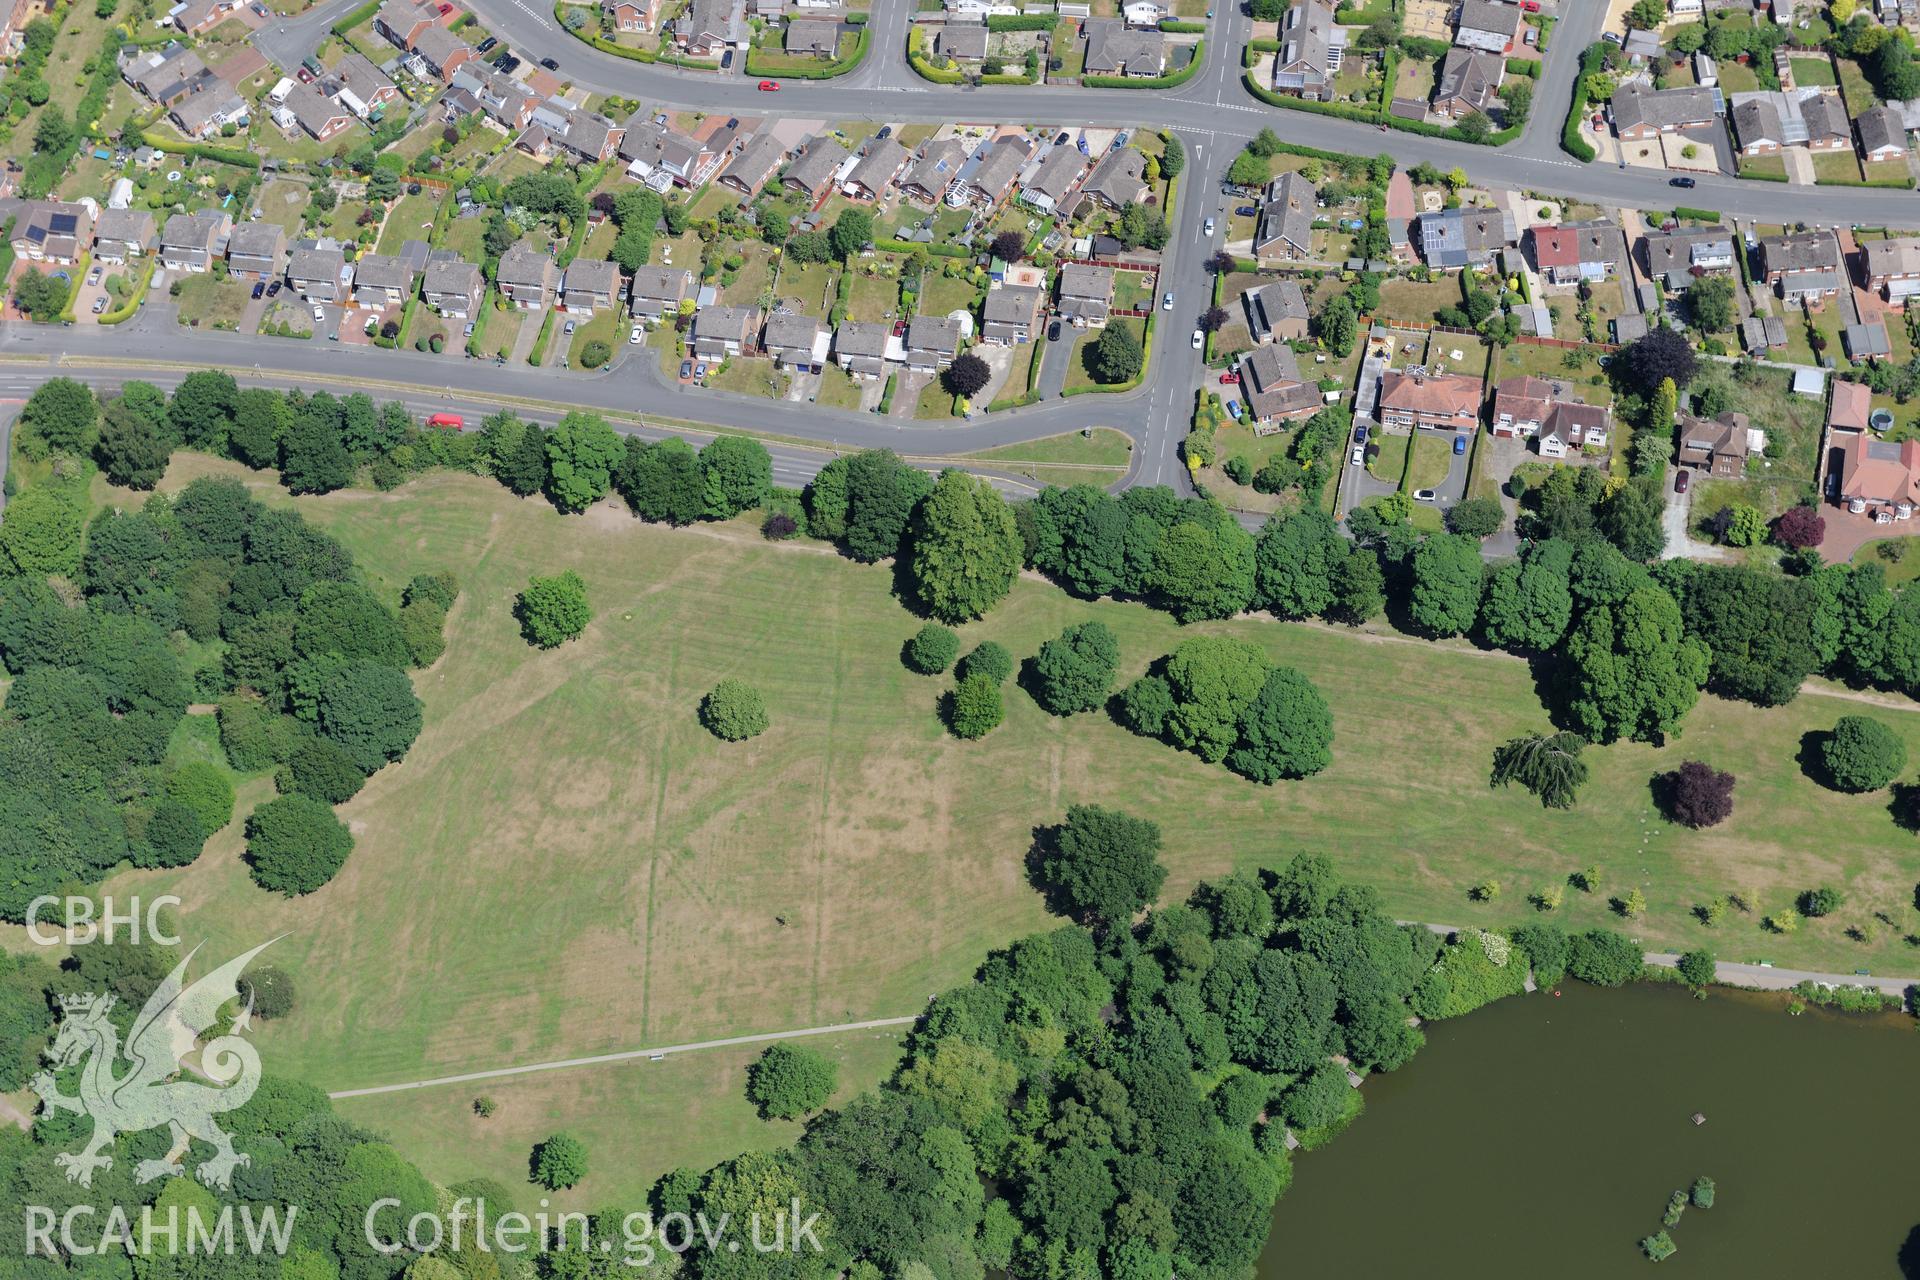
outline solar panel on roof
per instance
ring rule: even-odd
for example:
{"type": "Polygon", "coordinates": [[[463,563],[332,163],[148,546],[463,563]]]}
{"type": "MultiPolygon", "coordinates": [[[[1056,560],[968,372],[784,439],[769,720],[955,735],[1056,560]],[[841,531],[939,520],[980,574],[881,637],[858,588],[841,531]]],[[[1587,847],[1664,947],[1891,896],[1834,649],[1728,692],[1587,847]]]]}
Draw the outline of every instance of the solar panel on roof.
{"type": "Polygon", "coordinates": [[[57,213],[50,216],[49,223],[52,234],[67,235],[74,233],[77,227],[77,217],[69,213],[57,213]]]}

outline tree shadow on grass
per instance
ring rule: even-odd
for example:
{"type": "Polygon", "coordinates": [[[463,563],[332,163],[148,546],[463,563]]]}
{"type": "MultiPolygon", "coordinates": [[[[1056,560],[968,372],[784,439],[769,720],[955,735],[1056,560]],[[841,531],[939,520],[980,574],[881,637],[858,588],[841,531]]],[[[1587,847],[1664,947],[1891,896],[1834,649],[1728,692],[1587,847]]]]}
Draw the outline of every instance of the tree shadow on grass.
{"type": "Polygon", "coordinates": [[[1825,761],[1824,748],[1833,735],[1827,730],[1810,730],[1801,736],[1796,762],[1805,776],[1822,787],[1831,790],[1840,790],[1825,761]]]}
{"type": "MultiPolygon", "coordinates": [[[[1889,810],[1894,822],[1901,830],[1914,834],[1920,834],[1920,783],[1893,783],[1889,810]]],[[[1916,905],[1920,905],[1920,888],[1916,888],[1916,905]]]]}
{"type": "Polygon", "coordinates": [[[1046,862],[1057,852],[1061,826],[1057,825],[1031,827],[1031,841],[1025,857],[1025,864],[1029,881],[1033,888],[1042,894],[1047,910],[1052,914],[1072,919],[1077,918],[1077,913],[1061,887],[1050,879],[1046,871],[1046,862]]]}
{"type": "Polygon", "coordinates": [[[1897,1262],[1903,1280],[1920,1280],[1920,1224],[1909,1230],[1897,1253],[1897,1262]]]}

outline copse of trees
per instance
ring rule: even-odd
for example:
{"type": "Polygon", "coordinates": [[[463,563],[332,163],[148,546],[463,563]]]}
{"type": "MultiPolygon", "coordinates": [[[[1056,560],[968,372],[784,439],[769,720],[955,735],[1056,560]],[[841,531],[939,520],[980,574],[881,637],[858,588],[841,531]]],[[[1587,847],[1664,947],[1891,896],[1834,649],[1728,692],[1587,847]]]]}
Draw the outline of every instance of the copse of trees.
{"type": "Polygon", "coordinates": [[[1121,693],[1122,712],[1135,732],[1162,739],[1261,783],[1310,776],[1331,764],[1332,719],[1324,699],[1306,678],[1292,668],[1272,666],[1259,646],[1229,637],[1203,636],[1182,643],[1156,673],[1151,671],[1121,693]]]}

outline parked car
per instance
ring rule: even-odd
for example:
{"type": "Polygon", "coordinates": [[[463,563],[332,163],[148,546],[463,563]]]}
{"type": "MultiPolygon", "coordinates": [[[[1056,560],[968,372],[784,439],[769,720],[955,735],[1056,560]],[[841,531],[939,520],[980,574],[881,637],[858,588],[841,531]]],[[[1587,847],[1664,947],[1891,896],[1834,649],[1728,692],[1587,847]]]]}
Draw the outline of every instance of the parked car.
{"type": "Polygon", "coordinates": [[[476,52],[483,55],[489,52],[499,45],[499,41],[497,37],[489,36],[476,47],[476,52]]]}
{"type": "Polygon", "coordinates": [[[1258,216],[1258,210],[1256,206],[1248,205],[1235,208],[1234,212],[1237,216],[1248,217],[1253,217],[1258,216]]]}
{"type": "Polygon", "coordinates": [[[1467,436],[1456,434],[1453,441],[1452,451],[1454,455],[1461,455],[1466,451],[1467,441],[1467,436]]]}
{"type": "Polygon", "coordinates": [[[679,372],[679,377],[683,382],[692,376],[692,370],[693,366],[691,361],[683,360],[679,372]]]}
{"type": "Polygon", "coordinates": [[[768,92],[774,92],[780,90],[780,85],[777,81],[769,80],[761,80],[757,87],[759,91],[768,92]]]}
{"type": "Polygon", "coordinates": [[[314,320],[319,321],[324,321],[326,317],[326,312],[324,307],[316,304],[312,308],[312,315],[314,320]]]}
{"type": "Polygon", "coordinates": [[[104,295],[95,299],[91,309],[92,314],[97,315],[103,313],[106,308],[108,298],[104,295]]]}
{"type": "Polygon", "coordinates": [[[277,296],[281,289],[281,283],[277,280],[268,283],[266,291],[266,296],[270,298],[277,296]]]}
{"type": "Polygon", "coordinates": [[[1368,428],[1364,425],[1360,425],[1355,428],[1353,437],[1355,444],[1364,444],[1368,437],[1368,428]]]}
{"type": "Polygon", "coordinates": [[[1358,467],[1364,464],[1365,456],[1365,451],[1364,447],[1355,447],[1352,451],[1350,458],[1351,465],[1358,467]]]}
{"type": "Polygon", "coordinates": [[[98,284],[101,278],[103,269],[99,266],[94,266],[86,278],[86,284],[90,286],[98,284]]]}
{"type": "Polygon", "coordinates": [[[570,319],[565,322],[563,329],[563,336],[571,336],[575,330],[575,322],[570,319]]]}
{"type": "Polygon", "coordinates": [[[695,364],[694,375],[695,380],[703,380],[707,374],[709,368],[705,362],[695,364]]]}
{"type": "Polygon", "coordinates": [[[1674,187],[1691,189],[1697,185],[1696,180],[1691,177],[1680,176],[1682,177],[1675,177],[1669,180],[1669,185],[1674,187]]]}
{"type": "Polygon", "coordinates": [[[1673,487],[1674,494],[1686,494],[1689,488],[1691,472],[1685,469],[1680,469],[1676,474],[1673,487]]]}
{"type": "Polygon", "coordinates": [[[251,298],[255,300],[262,299],[265,293],[265,282],[256,282],[251,291],[251,298]]]}
{"type": "Polygon", "coordinates": [[[1191,338],[1191,347],[1195,350],[1201,350],[1204,344],[1204,335],[1202,330],[1196,328],[1192,333],[1191,338]]]}
{"type": "Polygon", "coordinates": [[[1436,498],[1436,492],[1431,489],[1420,489],[1414,491],[1413,496],[1414,501],[1427,502],[1434,502],[1436,498]]]}
{"type": "Polygon", "coordinates": [[[1062,326],[1060,321],[1056,319],[1050,324],[1048,332],[1048,341],[1056,341],[1060,340],[1062,330],[1062,326]]]}
{"type": "Polygon", "coordinates": [[[631,327],[628,343],[636,345],[643,341],[644,333],[644,326],[636,324],[631,327]]]}
{"type": "Polygon", "coordinates": [[[1174,303],[1174,295],[1170,292],[1166,292],[1163,297],[1162,306],[1163,311],[1172,311],[1174,303]]]}
{"type": "Polygon", "coordinates": [[[1241,381],[1240,376],[1237,371],[1228,371],[1220,375],[1219,382],[1224,385],[1236,385],[1241,381]]]}
{"type": "Polygon", "coordinates": [[[475,323],[469,322],[464,326],[463,337],[470,339],[475,331],[475,323]]]}
{"type": "Polygon", "coordinates": [[[720,63],[720,69],[727,70],[731,68],[733,59],[733,51],[730,49],[723,53],[720,63]]]}
{"type": "Polygon", "coordinates": [[[539,65],[550,71],[558,71],[559,65],[556,59],[550,57],[541,59],[539,65]]]}
{"type": "Polygon", "coordinates": [[[1236,399],[1229,399],[1226,406],[1230,414],[1236,422],[1242,421],[1244,415],[1244,411],[1241,402],[1236,399]]]}

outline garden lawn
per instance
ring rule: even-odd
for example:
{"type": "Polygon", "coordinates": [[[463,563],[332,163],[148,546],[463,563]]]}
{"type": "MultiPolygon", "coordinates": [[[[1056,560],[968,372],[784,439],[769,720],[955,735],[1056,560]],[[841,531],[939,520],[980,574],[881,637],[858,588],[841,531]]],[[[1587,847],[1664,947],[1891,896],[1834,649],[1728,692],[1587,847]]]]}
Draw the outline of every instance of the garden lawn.
{"type": "Polygon", "coordinates": [[[1370,437],[1369,443],[1378,445],[1378,451],[1369,450],[1367,469],[1375,479],[1400,486],[1405,478],[1406,465],[1411,443],[1408,436],[1382,432],[1370,437]]]}
{"type": "Polygon", "coordinates": [[[249,299],[251,286],[236,278],[216,279],[212,272],[185,275],[179,280],[178,311],[181,322],[194,324],[201,328],[231,327],[237,324],[249,299]]]}
{"type": "Polygon", "coordinates": [[[568,349],[568,359],[572,368],[585,369],[581,358],[587,344],[596,340],[606,343],[613,355],[618,355],[625,345],[630,327],[622,323],[622,313],[617,307],[599,311],[588,321],[577,325],[568,349]]]}
{"type": "Polygon", "coordinates": [[[964,456],[983,462],[1009,462],[1039,464],[1066,464],[1125,468],[1128,464],[1132,449],[1132,439],[1120,431],[1105,427],[1093,429],[1091,437],[1075,432],[992,449],[964,456]]]}
{"type": "Polygon", "coordinates": [[[922,279],[922,288],[918,303],[918,315],[943,316],[955,310],[971,310],[978,295],[978,287],[971,279],[947,277],[930,268],[922,279]]]}
{"type": "Polygon", "coordinates": [[[828,364],[822,372],[818,391],[815,397],[816,403],[830,407],[857,411],[861,403],[862,385],[837,364],[828,364]]]}
{"type": "Polygon", "coordinates": [[[1836,59],[1840,86],[1849,114],[1855,117],[1881,103],[1857,62],[1849,59],[1836,59]]]}
{"type": "Polygon", "coordinates": [[[1438,309],[1460,305],[1462,298],[1460,282],[1453,276],[1444,276],[1425,283],[1405,278],[1385,280],[1380,287],[1381,302],[1379,312],[1384,317],[1426,324],[1433,323],[1438,309]]]}
{"type": "Polygon", "coordinates": [[[1830,58],[1822,57],[1793,57],[1788,60],[1796,86],[1803,87],[1838,85],[1839,81],[1830,58]]]}
{"type": "Polygon", "coordinates": [[[1852,149],[1814,154],[1812,161],[1816,182],[1823,184],[1848,185],[1860,185],[1863,181],[1860,162],[1852,149]]]}
{"type": "Polygon", "coordinates": [[[378,253],[390,255],[398,253],[402,244],[408,240],[428,241],[439,202],[430,188],[423,188],[419,195],[404,195],[397,201],[387,215],[376,249],[378,253]]]}
{"type": "MultiPolygon", "coordinates": [[[[1087,357],[1091,348],[1098,341],[1102,330],[1088,330],[1077,339],[1070,354],[1070,362],[1064,389],[1100,387],[1106,385],[1096,382],[1087,367],[1087,357]]],[[[1125,325],[1130,328],[1137,339],[1141,339],[1144,346],[1144,321],[1136,318],[1121,317],[1110,321],[1109,327],[1125,325]]]]}
{"type": "MultiPolygon", "coordinates": [[[[384,495],[361,489],[292,500],[261,474],[181,453],[161,489],[207,473],[241,476],[268,503],[296,509],[341,540],[388,599],[415,573],[450,569],[462,579],[444,659],[416,676],[426,727],[409,755],[340,809],[358,842],[342,873],[312,896],[289,901],[255,887],[244,863],[240,822],[216,834],[191,868],[116,875],[106,892],[180,895],[183,933],[228,956],[286,930],[273,955],[300,983],[299,1008],[256,1032],[272,1069],[334,1090],[654,1045],[914,1013],[932,992],[968,978],[987,950],[1050,923],[1024,869],[1033,830],[1077,802],[1113,805],[1161,824],[1170,876],[1161,900],[1179,901],[1199,879],[1325,849],[1396,916],[1471,926],[1511,923],[1527,894],[1597,864],[1602,894],[1571,893],[1556,919],[1574,929],[1611,922],[1604,896],[1639,884],[1650,907],[1628,930],[1651,949],[1712,945],[1722,958],[1825,970],[1909,971],[1920,845],[1893,824],[1886,794],[1839,796],[1806,778],[1796,761],[1804,736],[1869,709],[1920,754],[1920,712],[1813,692],[1771,709],[1704,697],[1666,748],[1627,743],[1588,750],[1593,775],[1573,811],[1545,810],[1525,791],[1486,786],[1494,746],[1549,724],[1527,662],[1465,644],[1251,619],[1186,627],[1140,604],[1078,600],[1028,577],[985,620],[961,628],[964,647],[992,638],[1021,659],[1070,622],[1099,619],[1119,638],[1122,683],[1193,634],[1238,635],[1305,673],[1328,699],[1335,727],[1334,765],[1314,780],[1263,787],[1092,714],[1058,720],[1010,684],[1005,724],[979,743],[951,739],[936,714],[947,681],[908,673],[898,652],[921,622],[899,605],[891,566],[858,566],[814,543],[765,544],[753,520],[679,531],[637,523],[613,502],[573,518],[477,477],[436,473],[384,495]],[[529,576],[560,567],[582,574],[596,615],[581,639],[548,653],[527,646],[510,613],[529,576]],[[1702,833],[1668,825],[1651,808],[1648,778],[1692,758],[1738,776],[1733,818],[1702,833]],[[764,692],[773,727],[750,743],[721,744],[697,724],[698,699],[724,677],[743,678],[764,692]],[[1843,889],[1847,907],[1784,938],[1761,933],[1758,916],[1817,883],[1843,889]],[[1691,920],[1691,905],[1737,889],[1757,908],[1710,931],[1691,920]],[[1877,909],[1896,921],[1865,945],[1843,935],[1877,909]],[[1491,877],[1509,891],[1491,906],[1468,901],[1466,888],[1491,877]],[[1396,767],[1379,746],[1417,743],[1416,767],[1396,767]]],[[[702,1164],[732,1151],[740,1130],[729,1122],[710,1135],[675,1106],[645,1102],[682,1078],[665,1072],[621,1103],[582,1098],[604,1152],[661,1150],[663,1161],[702,1164]]],[[[405,1094],[378,1106],[389,1123],[440,1124],[450,1151],[464,1138],[435,1095],[405,1094]]],[[[741,1059],[700,1059],[686,1097],[735,1075],[741,1059]]],[[[271,793],[253,778],[240,811],[271,793]]]]}
{"type": "Polygon", "coordinates": [[[862,274],[856,276],[850,290],[848,319],[861,322],[880,323],[891,319],[899,304],[899,280],[862,274]]]}
{"type": "Polygon", "coordinates": [[[1411,465],[1407,473],[1406,487],[1411,490],[1436,488],[1448,475],[1452,460],[1452,435],[1426,432],[1417,434],[1413,445],[1411,465]]]}
{"type": "Polygon", "coordinates": [[[726,361],[718,374],[710,371],[706,384],[718,389],[752,396],[776,399],[783,393],[788,379],[776,369],[772,359],[763,357],[734,357],[726,361]]]}
{"type": "MultiPolygon", "coordinates": [[[[743,259],[731,282],[723,284],[721,290],[721,303],[733,306],[753,306],[758,304],[761,294],[770,288],[773,279],[772,248],[757,240],[739,243],[733,251],[743,259]]],[[[676,265],[692,267],[692,263],[681,263],[676,253],[676,265]]]]}
{"type": "Polygon", "coordinates": [[[914,418],[922,420],[948,419],[953,417],[954,396],[945,389],[941,377],[935,376],[923,386],[915,405],[914,418]]]}

